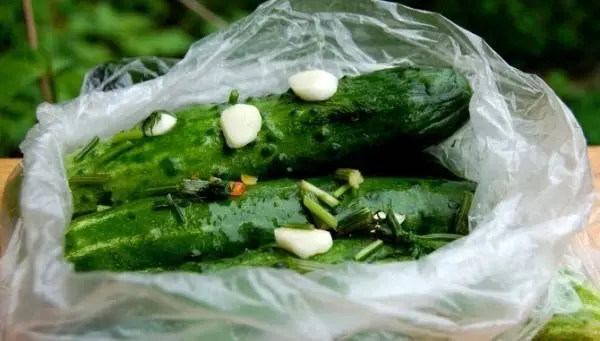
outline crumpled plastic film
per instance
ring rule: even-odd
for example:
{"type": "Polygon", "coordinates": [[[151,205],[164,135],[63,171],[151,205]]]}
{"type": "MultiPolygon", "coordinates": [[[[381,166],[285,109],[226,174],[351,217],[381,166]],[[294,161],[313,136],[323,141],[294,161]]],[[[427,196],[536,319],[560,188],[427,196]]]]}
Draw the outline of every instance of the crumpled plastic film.
{"type": "Polygon", "coordinates": [[[586,226],[594,195],[584,136],[570,111],[541,79],[512,68],[481,39],[439,15],[381,1],[274,0],[260,6],[254,13],[225,29],[193,44],[184,58],[157,75],[126,80],[120,85],[101,75],[97,83],[89,73],[79,98],[60,105],[41,104],[37,111],[39,121],[22,144],[25,168],[21,196],[21,218],[1,263],[0,312],[4,325],[4,339],[33,340],[336,340],[398,340],[420,338],[435,340],[528,340],[558,310],[556,302],[570,296],[557,279],[566,255],[578,258],[574,236],[586,226]],[[243,97],[287,91],[287,78],[291,73],[311,67],[326,69],[337,76],[357,74],[390,64],[450,66],[465,74],[474,91],[470,106],[470,125],[429,151],[455,172],[479,182],[470,216],[471,235],[417,261],[381,265],[349,264],[305,275],[273,269],[234,269],[218,274],[165,273],[157,274],[74,273],[72,266],[62,258],[64,232],[70,221],[71,203],[63,161],[65,155],[95,136],[106,137],[136,124],[155,110],[179,108],[193,103],[223,102],[234,87],[243,97]]]}
{"type": "Polygon", "coordinates": [[[92,91],[108,91],[121,88],[125,88],[135,84],[162,76],[169,71],[171,67],[180,60],[173,58],[145,57],[139,57],[137,58],[126,58],[121,60],[104,63],[95,67],[86,73],[81,90],[81,94],[85,94],[92,91]]]}

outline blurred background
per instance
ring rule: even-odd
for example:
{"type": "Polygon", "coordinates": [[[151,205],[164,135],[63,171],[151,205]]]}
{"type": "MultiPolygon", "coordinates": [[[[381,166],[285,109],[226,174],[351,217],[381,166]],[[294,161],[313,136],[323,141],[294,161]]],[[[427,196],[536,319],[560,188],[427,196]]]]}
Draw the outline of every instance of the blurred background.
{"type": "MultiPolygon", "coordinates": [[[[0,157],[20,157],[18,145],[35,121],[35,107],[44,100],[60,102],[77,97],[84,75],[92,66],[126,57],[151,56],[181,58],[191,43],[250,13],[263,1],[257,0],[102,0],[0,0],[0,157]],[[24,9],[29,1],[32,5],[37,32],[37,38],[28,33],[24,9]],[[37,43],[37,49],[30,48],[37,43]]],[[[467,6],[462,0],[404,0],[399,2],[412,7],[439,12],[458,24],[481,36],[512,65],[522,70],[538,74],[546,80],[574,112],[583,129],[590,145],[600,144],[600,28],[600,1],[554,0],[479,0],[467,6]]]]}

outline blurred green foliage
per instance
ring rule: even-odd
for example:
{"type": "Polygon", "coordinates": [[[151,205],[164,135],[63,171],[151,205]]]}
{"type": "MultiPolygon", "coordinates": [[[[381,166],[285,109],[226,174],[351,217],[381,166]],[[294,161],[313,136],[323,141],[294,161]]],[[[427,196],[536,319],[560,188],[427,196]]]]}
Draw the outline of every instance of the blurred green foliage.
{"type": "MultiPolygon", "coordinates": [[[[20,0],[0,1],[0,111],[0,156],[19,156],[18,145],[27,131],[35,122],[35,107],[43,101],[38,83],[42,74],[49,74],[56,102],[61,102],[77,97],[83,77],[90,68],[101,63],[121,58],[143,56],[182,57],[191,43],[216,30],[216,25],[206,21],[177,1],[159,0],[32,0],[38,32],[39,48],[35,53],[29,48],[20,0]]],[[[572,0],[482,0],[466,5],[462,0],[406,0],[401,2],[412,7],[436,11],[469,30],[481,36],[502,56],[511,64],[521,69],[542,75],[573,110],[581,123],[590,144],[600,144],[600,89],[598,68],[600,59],[600,20],[600,2],[587,2],[572,0]]],[[[257,0],[232,0],[228,1],[206,0],[201,2],[229,23],[249,13],[263,1],[257,0]]]]}

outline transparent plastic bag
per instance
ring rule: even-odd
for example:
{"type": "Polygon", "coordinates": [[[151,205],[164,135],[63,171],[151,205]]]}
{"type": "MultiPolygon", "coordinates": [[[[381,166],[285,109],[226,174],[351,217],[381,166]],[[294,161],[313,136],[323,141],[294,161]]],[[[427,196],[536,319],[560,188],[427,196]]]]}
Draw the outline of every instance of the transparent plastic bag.
{"type": "Polygon", "coordinates": [[[565,267],[574,268],[594,280],[595,265],[593,248],[580,234],[586,223],[595,196],[582,132],[570,111],[541,79],[508,66],[483,40],[439,15],[380,1],[274,0],[264,4],[246,18],[194,44],[184,58],[158,77],[106,88],[101,81],[86,88],[78,99],[59,105],[41,104],[37,112],[39,121],[21,145],[25,155],[20,219],[0,264],[0,301],[5,340],[400,340],[416,338],[439,340],[529,340],[554,313],[576,309],[576,302],[565,308],[564,301],[574,302],[572,291],[557,274],[565,267]],[[311,66],[325,69],[338,76],[359,74],[388,64],[450,66],[465,74],[474,90],[470,105],[471,123],[451,139],[429,150],[453,171],[479,183],[469,218],[472,234],[417,261],[382,265],[350,264],[304,275],[273,269],[233,269],[217,274],[166,273],[156,274],[75,273],[63,257],[63,234],[73,212],[63,162],[65,155],[95,136],[105,137],[131,127],[157,109],[174,109],[197,103],[224,102],[233,87],[244,97],[287,91],[287,76],[311,66]]]}
{"type": "Polygon", "coordinates": [[[180,60],[173,58],[145,57],[140,57],[136,58],[126,58],[101,64],[88,71],[84,79],[81,90],[81,94],[85,94],[92,91],[108,91],[121,88],[125,88],[135,84],[160,77],[169,71],[172,66],[180,60]]]}

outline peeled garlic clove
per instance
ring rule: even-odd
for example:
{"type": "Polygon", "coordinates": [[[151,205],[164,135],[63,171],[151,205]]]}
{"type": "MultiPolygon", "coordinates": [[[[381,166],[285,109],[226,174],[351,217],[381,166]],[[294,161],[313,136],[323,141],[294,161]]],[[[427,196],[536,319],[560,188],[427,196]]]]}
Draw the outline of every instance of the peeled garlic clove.
{"type": "Polygon", "coordinates": [[[306,259],[316,255],[326,253],[333,245],[332,237],[329,231],[317,229],[310,230],[306,230],[290,228],[277,228],[274,230],[276,243],[281,248],[292,253],[302,259],[306,259]]]}
{"type": "Polygon", "coordinates": [[[161,113],[158,119],[152,127],[147,127],[144,133],[147,136],[159,136],[167,133],[174,128],[177,121],[176,117],[172,115],[164,113],[161,113]]]}
{"type": "Polygon", "coordinates": [[[246,104],[236,104],[229,107],[222,112],[220,118],[220,125],[227,145],[231,148],[242,148],[256,139],[262,125],[262,118],[259,111],[255,106],[246,104]]]}
{"type": "Polygon", "coordinates": [[[329,99],[336,93],[338,86],[338,79],[331,73],[321,70],[311,70],[300,72],[289,77],[288,82],[291,89],[297,96],[306,101],[323,101],[329,99]]]}

